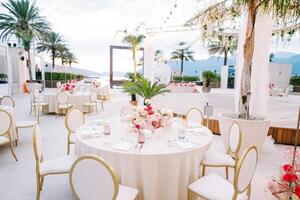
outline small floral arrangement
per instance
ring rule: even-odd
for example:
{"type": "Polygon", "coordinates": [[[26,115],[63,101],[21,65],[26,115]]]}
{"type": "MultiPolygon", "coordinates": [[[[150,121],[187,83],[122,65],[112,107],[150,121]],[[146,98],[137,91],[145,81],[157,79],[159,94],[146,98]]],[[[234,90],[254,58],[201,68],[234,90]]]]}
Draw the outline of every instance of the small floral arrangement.
{"type": "MultiPolygon", "coordinates": [[[[171,118],[173,117],[173,113],[172,111],[168,109],[154,110],[151,104],[149,104],[142,107],[138,108],[137,109],[133,115],[128,118],[130,126],[137,130],[142,129],[142,128],[149,129],[153,131],[159,128],[164,127],[169,123],[171,118]]],[[[151,102],[146,101],[145,104],[149,103],[151,102]]]]}
{"type": "Polygon", "coordinates": [[[63,84],[63,89],[64,91],[73,92],[75,91],[76,87],[77,80],[69,80],[67,83],[63,84]]]}
{"type": "Polygon", "coordinates": [[[93,88],[97,88],[100,87],[100,83],[97,81],[95,80],[91,82],[93,88]]]}
{"type": "MultiPolygon", "coordinates": [[[[293,162],[289,161],[288,163],[282,166],[281,166],[279,178],[275,178],[268,183],[267,190],[269,190],[272,194],[273,195],[279,199],[286,200],[300,200],[300,164],[296,160],[294,164],[295,165],[290,164],[288,164],[293,162]]],[[[286,156],[287,154],[290,158],[292,153],[293,155],[293,151],[287,151],[286,156]]],[[[297,153],[296,151],[296,159],[297,157],[298,151],[297,153]]]]}

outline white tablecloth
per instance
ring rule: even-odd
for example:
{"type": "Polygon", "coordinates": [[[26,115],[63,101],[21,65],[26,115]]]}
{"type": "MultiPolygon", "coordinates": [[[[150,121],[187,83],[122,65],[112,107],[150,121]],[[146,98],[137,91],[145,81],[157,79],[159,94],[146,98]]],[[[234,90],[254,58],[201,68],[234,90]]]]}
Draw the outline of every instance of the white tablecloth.
{"type": "Polygon", "coordinates": [[[146,140],[142,149],[135,148],[137,139],[137,133],[130,131],[128,127],[120,122],[120,119],[116,119],[110,124],[113,124],[111,136],[106,136],[99,134],[97,138],[87,139],[82,136],[83,134],[103,133],[103,127],[96,121],[84,125],[79,128],[76,133],[76,151],[78,155],[89,154],[93,154],[98,155],[105,159],[114,169],[119,177],[122,184],[138,188],[140,193],[138,199],[153,200],[186,200],[188,196],[187,192],[189,184],[198,178],[199,165],[201,162],[204,154],[209,147],[212,141],[212,132],[205,127],[200,127],[200,132],[194,132],[188,131],[186,137],[190,141],[179,144],[193,144],[194,146],[190,148],[184,148],[183,146],[175,145],[177,141],[178,122],[174,122],[169,129],[162,130],[158,130],[153,134],[152,138],[146,140]],[[131,148],[127,151],[115,150],[115,144],[130,142],[131,148]]]}
{"type": "MultiPolygon", "coordinates": [[[[11,131],[12,139],[14,140],[16,139],[15,124],[14,112],[14,108],[13,107],[0,105],[0,110],[4,110],[8,112],[10,115],[12,119],[12,124],[11,131]]],[[[1,123],[0,121],[0,125],[1,127],[1,123]]]]}
{"type": "MultiPolygon", "coordinates": [[[[82,104],[85,103],[89,102],[89,98],[90,94],[89,92],[84,93],[82,92],[75,92],[77,93],[69,94],[68,93],[69,99],[69,103],[73,105],[74,108],[77,108],[82,110],[82,104]]],[[[54,92],[48,92],[43,95],[43,100],[49,104],[49,112],[52,113],[56,113],[57,111],[57,100],[56,95],[58,95],[54,92]]]]}

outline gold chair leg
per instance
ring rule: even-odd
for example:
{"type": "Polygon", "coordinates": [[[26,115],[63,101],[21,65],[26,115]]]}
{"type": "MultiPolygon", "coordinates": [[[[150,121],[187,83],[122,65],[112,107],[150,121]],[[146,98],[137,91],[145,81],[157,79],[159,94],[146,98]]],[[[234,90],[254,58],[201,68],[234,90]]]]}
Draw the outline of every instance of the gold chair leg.
{"type": "Polygon", "coordinates": [[[202,176],[206,175],[205,174],[206,166],[204,165],[202,165],[202,176]]]}
{"type": "Polygon", "coordinates": [[[226,179],[228,180],[229,176],[228,166],[225,166],[226,179]]]}
{"type": "Polygon", "coordinates": [[[96,102],[96,111],[98,115],[98,104],[96,102]]]}
{"type": "Polygon", "coordinates": [[[247,189],[247,193],[248,199],[251,199],[251,184],[250,184],[247,189]]]}
{"type": "Polygon", "coordinates": [[[43,176],[39,179],[41,180],[40,183],[40,190],[42,191],[44,180],[44,176],[43,176]]]}
{"type": "Polygon", "coordinates": [[[38,174],[36,175],[37,177],[36,176],[37,181],[36,179],[37,183],[37,189],[36,200],[39,200],[40,198],[40,189],[41,191],[40,182],[40,178],[38,174]]]}
{"type": "Polygon", "coordinates": [[[16,130],[16,136],[15,145],[18,146],[18,141],[19,137],[18,128],[14,129],[16,130]]]}
{"type": "Polygon", "coordinates": [[[67,155],[69,155],[70,151],[70,143],[68,141],[67,148],[67,155]]]}
{"type": "Polygon", "coordinates": [[[104,110],[103,102],[102,100],[101,105],[102,110],[104,110]]]}
{"type": "Polygon", "coordinates": [[[193,192],[190,190],[188,190],[188,200],[192,200],[192,198],[193,192]]]}
{"type": "Polygon", "coordinates": [[[9,143],[9,144],[11,152],[12,153],[15,160],[18,161],[18,160],[15,153],[13,149],[12,142],[9,143]]]}

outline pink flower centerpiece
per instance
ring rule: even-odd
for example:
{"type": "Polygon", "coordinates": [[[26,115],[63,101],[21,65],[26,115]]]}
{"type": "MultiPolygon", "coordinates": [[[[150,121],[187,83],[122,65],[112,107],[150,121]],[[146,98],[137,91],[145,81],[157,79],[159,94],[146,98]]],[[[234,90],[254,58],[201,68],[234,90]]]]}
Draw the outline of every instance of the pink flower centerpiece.
{"type": "MultiPolygon", "coordinates": [[[[294,165],[288,163],[292,163],[291,161],[287,161],[289,162],[281,166],[279,178],[275,178],[270,181],[267,186],[267,190],[271,192],[274,196],[281,200],[299,200],[300,198],[300,163],[296,161],[295,161],[294,165]]],[[[290,158],[292,156],[293,152],[291,151],[287,151],[286,155],[290,158]]],[[[298,152],[295,153],[298,154],[298,152]]],[[[297,159],[297,154],[296,157],[297,159]]]]}
{"type": "Polygon", "coordinates": [[[70,80],[66,83],[62,85],[64,86],[62,87],[64,91],[72,93],[76,90],[76,86],[77,80],[70,80]]]}

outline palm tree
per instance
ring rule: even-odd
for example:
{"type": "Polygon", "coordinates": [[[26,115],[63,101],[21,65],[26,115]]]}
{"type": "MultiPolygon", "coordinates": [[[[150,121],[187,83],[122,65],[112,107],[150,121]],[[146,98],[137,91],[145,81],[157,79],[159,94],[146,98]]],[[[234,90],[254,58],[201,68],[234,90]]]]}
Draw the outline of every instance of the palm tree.
{"type": "Polygon", "coordinates": [[[211,40],[208,44],[208,50],[210,55],[219,54],[220,56],[224,55],[224,63],[223,61],[224,66],[227,66],[228,54],[229,54],[233,55],[235,51],[237,48],[237,43],[236,39],[232,36],[218,36],[218,40],[211,40]]]}
{"type": "Polygon", "coordinates": [[[194,57],[193,56],[194,53],[191,49],[190,51],[190,47],[183,47],[187,44],[184,42],[180,42],[177,44],[178,48],[176,50],[171,53],[171,60],[176,60],[174,61],[180,60],[181,64],[181,77],[183,74],[183,67],[184,61],[194,61],[194,57]]]}
{"type": "Polygon", "coordinates": [[[57,54],[56,57],[61,59],[61,63],[62,67],[66,62],[67,64],[67,56],[70,51],[68,47],[64,44],[60,45],[59,45],[57,50],[57,54]]]}
{"type": "Polygon", "coordinates": [[[123,39],[123,43],[124,42],[130,45],[131,45],[132,51],[132,58],[134,66],[132,67],[134,67],[133,74],[134,72],[134,77],[136,77],[136,71],[137,65],[136,54],[140,47],[141,43],[142,43],[144,38],[145,38],[145,36],[141,34],[133,35],[135,34],[128,34],[130,35],[126,35],[123,39]]]}
{"type": "Polygon", "coordinates": [[[74,54],[71,52],[67,52],[66,57],[66,63],[70,64],[69,65],[70,68],[72,65],[72,63],[78,63],[78,61],[74,54]]]}
{"type": "Polygon", "coordinates": [[[2,41],[8,41],[11,36],[15,36],[21,41],[25,51],[27,52],[27,60],[26,62],[29,73],[30,80],[32,80],[31,65],[30,53],[31,45],[34,39],[41,39],[45,32],[50,31],[49,24],[44,17],[40,16],[39,10],[34,3],[29,2],[29,0],[7,0],[9,1],[6,3],[1,2],[1,6],[9,13],[0,13],[0,30],[2,30],[0,37],[2,41]]]}
{"type": "Polygon", "coordinates": [[[156,51],[155,49],[154,56],[154,61],[157,62],[162,58],[163,52],[162,50],[157,49],[156,51]]]}
{"type": "Polygon", "coordinates": [[[38,53],[44,52],[49,53],[49,52],[51,53],[52,65],[53,70],[55,66],[55,59],[57,54],[60,47],[64,45],[64,41],[62,36],[58,33],[54,32],[50,32],[46,34],[42,41],[38,43],[36,49],[38,53]]]}

